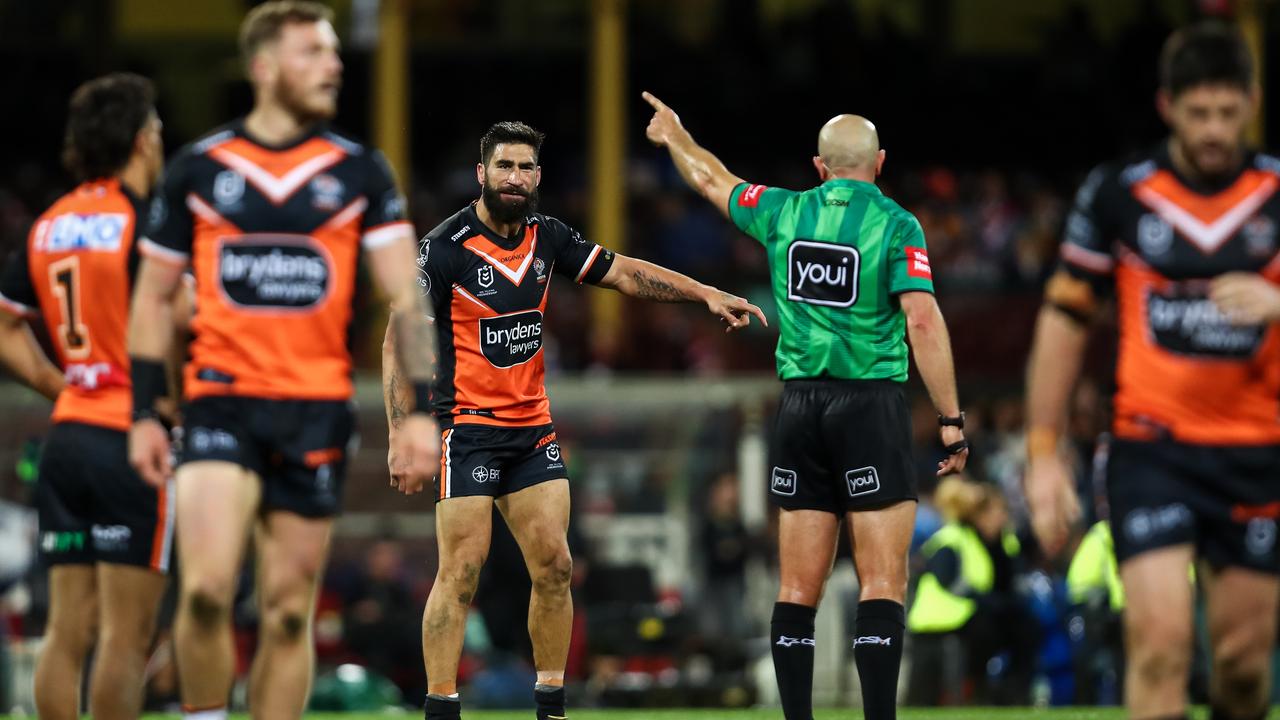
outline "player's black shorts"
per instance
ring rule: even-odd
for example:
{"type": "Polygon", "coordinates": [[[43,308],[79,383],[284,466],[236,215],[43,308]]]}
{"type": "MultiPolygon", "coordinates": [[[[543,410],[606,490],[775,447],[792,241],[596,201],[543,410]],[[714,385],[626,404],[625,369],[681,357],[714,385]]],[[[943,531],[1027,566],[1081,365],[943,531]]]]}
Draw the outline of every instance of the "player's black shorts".
{"type": "Polygon", "coordinates": [[[1198,555],[1215,567],[1237,566],[1280,575],[1276,519],[1280,506],[1280,446],[1228,447],[1193,446],[1170,441],[1140,442],[1116,440],[1111,445],[1107,465],[1107,489],[1117,559],[1121,562],[1149,550],[1189,543],[1194,544],[1198,555]]]}
{"type": "Polygon", "coordinates": [[[186,407],[183,418],[184,436],[180,462],[221,461],[234,463],[256,473],[262,480],[262,512],[285,511],[305,517],[320,518],[337,516],[340,510],[347,464],[356,444],[354,406],[345,401],[280,400],[227,396],[198,398],[186,407]]]}
{"type": "Polygon", "coordinates": [[[168,572],[173,536],[173,493],[169,486],[160,492],[145,483],[128,463],[127,436],[124,432],[82,423],[62,422],[54,425],[48,436],[40,462],[35,493],[39,528],[39,549],[48,564],[88,564],[98,562],[136,566],[168,572]]]}
{"type": "Polygon", "coordinates": [[[836,513],[881,507],[903,500],[916,500],[917,494],[912,452],[909,410],[901,384],[892,381],[796,380],[786,381],[777,413],[771,448],[770,497],[775,504],[787,510],[808,509],[836,513]]]}
{"type": "Polygon", "coordinates": [[[482,496],[500,497],[548,481],[567,477],[567,472],[553,424],[534,427],[515,428],[468,424],[460,424],[444,431],[442,440],[441,469],[434,482],[437,501],[455,497],[482,496]]]}

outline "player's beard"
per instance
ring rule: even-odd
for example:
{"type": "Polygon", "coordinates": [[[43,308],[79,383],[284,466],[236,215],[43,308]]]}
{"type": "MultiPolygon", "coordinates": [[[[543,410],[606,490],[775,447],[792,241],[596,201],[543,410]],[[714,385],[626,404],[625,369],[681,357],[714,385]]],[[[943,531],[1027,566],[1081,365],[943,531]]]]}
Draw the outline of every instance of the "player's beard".
{"type": "MultiPolygon", "coordinates": [[[[497,222],[505,224],[514,223],[522,220],[537,209],[539,194],[536,187],[519,201],[508,201],[502,197],[502,190],[491,186],[486,182],[482,190],[482,201],[489,213],[497,222]]],[[[510,193],[519,191],[509,189],[504,192],[510,193]]]]}
{"type": "Polygon", "coordinates": [[[321,92],[318,87],[310,92],[305,90],[299,85],[291,83],[282,77],[276,86],[276,95],[279,103],[291,114],[301,122],[323,121],[332,119],[336,111],[336,103],[319,96],[321,92]],[[317,97],[308,97],[315,94],[317,97]]]}

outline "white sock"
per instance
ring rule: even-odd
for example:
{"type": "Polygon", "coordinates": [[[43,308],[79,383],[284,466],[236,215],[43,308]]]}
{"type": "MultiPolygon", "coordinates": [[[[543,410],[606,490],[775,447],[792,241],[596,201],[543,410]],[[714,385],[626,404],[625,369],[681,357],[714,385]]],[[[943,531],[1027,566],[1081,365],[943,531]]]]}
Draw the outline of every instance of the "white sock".
{"type": "Polygon", "coordinates": [[[191,712],[183,712],[183,720],[227,720],[228,716],[227,708],[225,707],[211,709],[207,709],[191,712]]]}

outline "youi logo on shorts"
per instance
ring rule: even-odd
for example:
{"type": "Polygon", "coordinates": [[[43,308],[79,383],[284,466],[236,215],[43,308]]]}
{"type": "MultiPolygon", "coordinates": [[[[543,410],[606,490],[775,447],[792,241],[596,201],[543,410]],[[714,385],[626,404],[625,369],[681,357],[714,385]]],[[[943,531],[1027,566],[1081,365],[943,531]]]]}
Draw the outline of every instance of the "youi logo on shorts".
{"type": "Polygon", "coordinates": [[[880,481],[875,467],[866,467],[853,470],[846,472],[845,477],[850,497],[856,497],[877,492],[880,488],[880,481]]]}
{"type": "Polygon", "coordinates": [[[533,310],[489,318],[482,318],[479,323],[480,344],[482,352],[492,365],[499,368],[508,368],[527,362],[537,355],[542,346],[542,336],[543,316],[542,311],[533,310]]]}
{"type": "Polygon", "coordinates": [[[297,310],[310,308],[320,304],[327,297],[331,283],[330,263],[323,249],[307,237],[289,236],[250,235],[231,241],[223,241],[219,249],[219,278],[224,296],[233,304],[241,307],[297,310]]]}
{"type": "Polygon", "coordinates": [[[788,250],[788,300],[812,304],[836,307],[849,307],[856,301],[857,297],[860,256],[856,247],[802,240],[797,240],[791,244],[788,250]]]}
{"type": "Polygon", "coordinates": [[[774,467],[772,473],[770,488],[771,492],[779,495],[792,496],[796,494],[797,484],[797,474],[795,471],[774,467]]]}

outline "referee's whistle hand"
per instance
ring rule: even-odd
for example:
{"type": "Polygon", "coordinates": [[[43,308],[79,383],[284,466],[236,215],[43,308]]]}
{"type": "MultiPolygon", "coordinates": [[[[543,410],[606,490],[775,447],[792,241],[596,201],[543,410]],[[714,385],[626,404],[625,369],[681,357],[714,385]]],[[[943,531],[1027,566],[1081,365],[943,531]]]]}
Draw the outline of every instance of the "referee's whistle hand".
{"type": "Polygon", "coordinates": [[[154,419],[143,419],[134,422],[130,429],[128,437],[128,449],[130,463],[142,479],[149,485],[156,488],[162,487],[172,473],[169,437],[161,423],[154,419]]]}
{"type": "MultiPolygon", "coordinates": [[[[937,477],[962,472],[966,466],[970,451],[967,446],[957,452],[948,454],[946,458],[938,463],[937,477]]],[[[941,440],[944,447],[948,447],[965,440],[963,432],[960,428],[952,426],[945,426],[940,429],[941,440]]]]}

